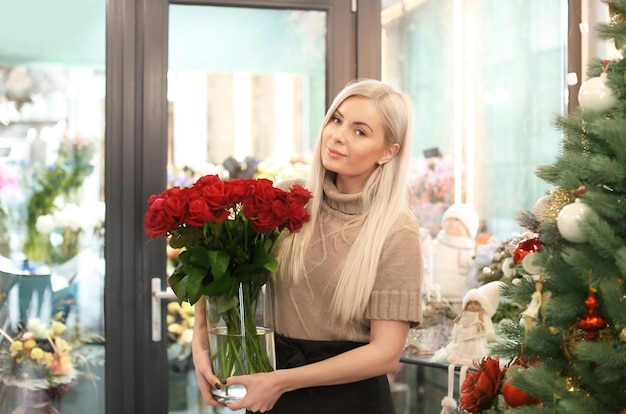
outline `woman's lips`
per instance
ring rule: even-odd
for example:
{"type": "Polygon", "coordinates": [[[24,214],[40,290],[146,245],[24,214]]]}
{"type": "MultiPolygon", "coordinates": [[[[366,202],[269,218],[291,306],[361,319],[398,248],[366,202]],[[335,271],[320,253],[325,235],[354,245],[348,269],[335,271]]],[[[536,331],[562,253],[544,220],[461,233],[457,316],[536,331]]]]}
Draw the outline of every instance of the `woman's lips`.
{"type": "Polygon", "coordinates": [[[330,158],[338,158],[345,157],[345,155],[344,154],[329,147],[327,147],[327,152],[330,158]]]}

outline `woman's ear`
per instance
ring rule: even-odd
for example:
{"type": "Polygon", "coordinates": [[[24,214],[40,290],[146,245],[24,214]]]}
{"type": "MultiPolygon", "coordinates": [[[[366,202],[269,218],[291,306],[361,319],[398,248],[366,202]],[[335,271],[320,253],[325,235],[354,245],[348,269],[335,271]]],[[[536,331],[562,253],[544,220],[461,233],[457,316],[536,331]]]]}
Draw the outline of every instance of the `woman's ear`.
{"type": "Polygon", "coordinates": [[[388,162],[398,153],[400,148],[399,144],[396,143],[389,146],[388,145],[386,149],[383,156],[379,159],[377,163],[380,165],[386,164],[388,162]]]}

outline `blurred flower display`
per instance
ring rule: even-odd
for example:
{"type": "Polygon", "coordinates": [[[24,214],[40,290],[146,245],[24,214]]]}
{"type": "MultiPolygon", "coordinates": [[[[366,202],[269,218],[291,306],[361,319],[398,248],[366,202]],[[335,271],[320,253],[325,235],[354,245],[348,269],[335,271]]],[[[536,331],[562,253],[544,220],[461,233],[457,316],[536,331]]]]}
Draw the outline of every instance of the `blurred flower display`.
{"type": "Polygon", "coordinates": [[[0,255],[6,256],[10,256],[10,235],[11,223],[8,202],[15,194],[19,189],[19,184],[16,173],[7,165],[0,164],[0,255]]]}
{"type": "Polygon", "coordinates": [[[68,203],[51,214],[42,215],[38,217],[36,223],[36,229],[42,236],[47,236],[49,243],[47,246],[47,259],[48,263],[63,263],[76,256],[79,252],[81,246],[80,241],[80,236],[88,236],[95,235],[99,237],[99,232],[103,229],[105,209],[104,203],[96,203],[88,207],[80,207],[73,203],[68,203]]]}
{"type": "Polygon", "coordinates": [[[310,173],[312,154],[306,153],[299,156],[294,156],[289,163],[279,163],[269,160],[260,162],[257,167],[257,172],[255,177],[269,179],[276,183],[284,180],[296,178],[307,178],[310,173]]]}
{"type": "Polygon", "coordinates": [[[186,302],[171,301],[167,305],[167,312],[166,319],[167,325],[168,355],[168,359],[173,366],[181,366],[183,369],[189,361],[191,354],[191,342],[193,333],[194,319],[194,306],[186,302]]]}
{"type": "Polygon", "coordinates": [[[44,165],[36,163],[27,168],[24,180],[24,188],[31,189],[26,208],[26,240],[23,247],[23,252],[27,259],[37,262],[49,263],[61,263],[71,257],[52,251],[57,247],[63,244],[65,249],[77,249],[77,230],[72,230],[70,226],[61,226],[69,228],[61,235],[62,239],[50,237],[53,232],[42,232],[41,228],[46,228],[46,221],[52,222],[55,213],[60,212],[57,218],[61,218],[66,207],[71,210],[73,201],[78,197],[78,192],[85,180],[94,171],[93,158],[97,148],[95,142],[79,139],[72,139],[66,138],[60,143],[56,160],[50,165],[44,165]]]}
{"type": "Polygon", "coordinates": [[[411,207],[421,226],[428,229],[431,236],[435,237],[441,229],[441,222],[444,211],[454,202],[454,164],[453,159],[446,157],[435,157],[431,158],[421,158],[413,160],[410,167],[408,180],[411,194],[411,207]]]}
{"type": "Polygon", "coordinates": [[[0,328],[0,400],[5,402],[14,401],[29,407],[33,405],[49,404],[72,389],[77,383],[79,376],[85,376],[94,380],[90,364],[102,363],[103,357],[96,350],[84,348],[85,344],[99,342],[101,338],[83,332],[79,325],[75,324],[72,329],[68,329],[65,323],[61,321],[59,315],[46,324],[39,319],[29,319],[25,330],[13,338],[0,328]]]}
{"type": "Polygon", "coordinates": [[[15,173],[9,168],[0,164],[0,194],[4,195],[5,194],[10,195],[14,191],[19,190],[19,184],[15,173]]]}

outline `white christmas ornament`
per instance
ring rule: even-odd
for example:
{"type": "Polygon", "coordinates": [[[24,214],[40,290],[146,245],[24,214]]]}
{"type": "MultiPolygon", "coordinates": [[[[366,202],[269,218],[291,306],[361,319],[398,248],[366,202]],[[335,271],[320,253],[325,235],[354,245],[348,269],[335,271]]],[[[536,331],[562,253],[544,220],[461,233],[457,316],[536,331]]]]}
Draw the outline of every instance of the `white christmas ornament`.
{"type": "Polygon", "coordinates": [[[576,201],[565,206],[561,210],[557,218],[557,227],[561,235],[567,240],[576,243],[581,243],[587,241],[587,236],[582,231],[580,227],[580,221],[588,214],[592,211],[588,205],[580,201],[580,199],[576,199],[576,201]]]}
{"type": "Polygon", "coordinates": [[[523,269],[531,275],[538,275],[543,271],[542,267],[537,264],[536,265],[537,253],[533,252],[526,255],[522,260],[522,265],[523,269]]]}
{"type": "Polygon", "coordinates": [[[503,274],[507,277],[512,277],[515,273],[515,268],[514,270],[515,265],[512,258],[508,257],[503,260],[502,265],[502,270],[503,274]]]}
{"type": "Polygon", "coordinates": [[[538,200],[535,204],[533,208],[533,212],[537,220],[541,222],[549,220],[549,215],[551,207],[551,195],[546,195],[538,200]]]}
{"type": "Polygon", "coordinates": [[[613,107],[617,101],[617,99],[611,88],[606,85],[607,76],[605,71],[598,77],[589,78],[580,86],[578,97],[579,103],[582,108],[586,110],[591,110],[596,112],[603,113],[607,111],[613,107]]]}

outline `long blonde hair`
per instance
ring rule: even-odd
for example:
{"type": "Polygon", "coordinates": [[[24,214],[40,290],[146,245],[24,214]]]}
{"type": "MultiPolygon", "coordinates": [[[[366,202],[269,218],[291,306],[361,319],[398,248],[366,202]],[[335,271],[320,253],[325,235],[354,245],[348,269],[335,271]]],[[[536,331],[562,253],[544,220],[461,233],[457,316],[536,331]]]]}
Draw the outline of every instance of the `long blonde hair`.
{"type": "MultiPolygon", "coordinates": [[[[341,269],[337,287],[332,300],[331,309],[341,322],[347,322],[363,315],[376,279],[379,262],[383,246],[393,226],[403,214],[410,214],[408,202],[407,175],[411,153],[412,131],[412,109],[410,101],[406,95],[377,80],[363,79],[350,82],[336,97],[327,112],[321,130],[326,125],[340,104],[350,96],[362,96],[372,100],[382,118],[385,125],[385,138],[387,145],[399,144],[400,148],[397,154],[383,166],[377,167],[370,177],[362,193],[364,213],[357,224],[362,224],[354,241],[347,253],[341,269]]],[[[305,258],[315,228],[319,225],[318,220],[323,198],[323,182],[327,171],[322,164],[321,157],[322,148],[320,131],[313,158],[310,175],[305,186],[314,194],[307,207],[312,219],[298,233],[285,235],[280,244],[277,255],[279,262],[278,277],[291,277],[298,281],[304,268],[305,258]]]]}

